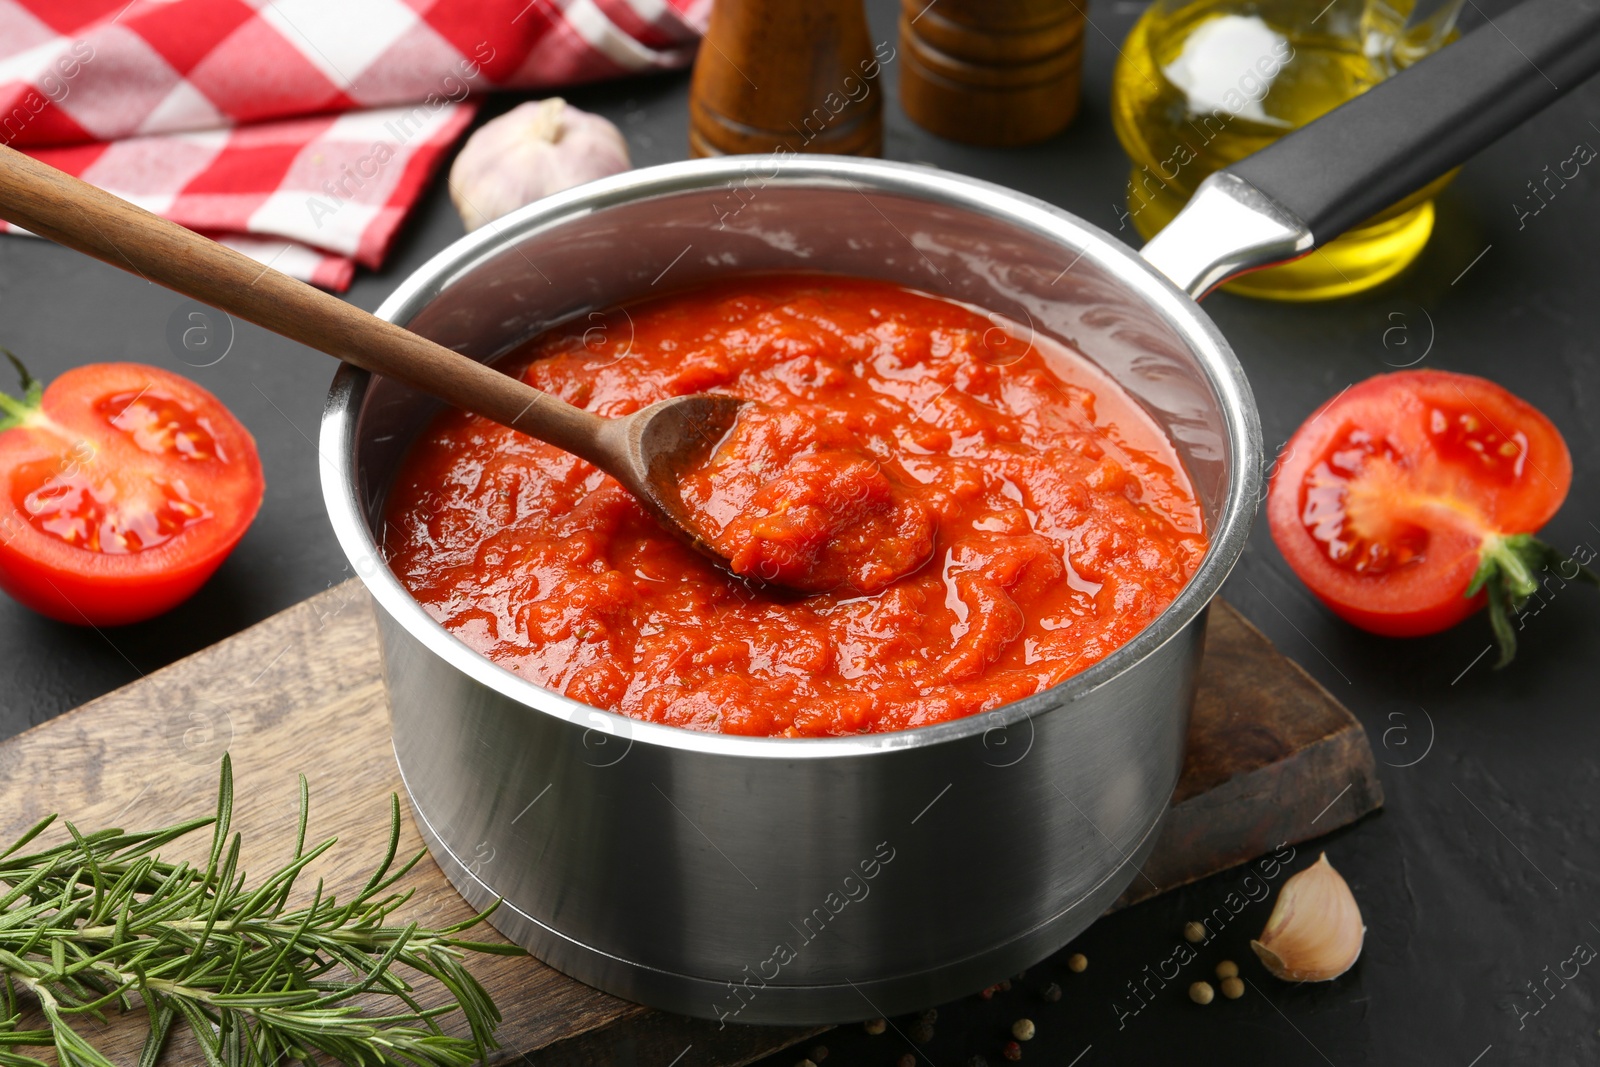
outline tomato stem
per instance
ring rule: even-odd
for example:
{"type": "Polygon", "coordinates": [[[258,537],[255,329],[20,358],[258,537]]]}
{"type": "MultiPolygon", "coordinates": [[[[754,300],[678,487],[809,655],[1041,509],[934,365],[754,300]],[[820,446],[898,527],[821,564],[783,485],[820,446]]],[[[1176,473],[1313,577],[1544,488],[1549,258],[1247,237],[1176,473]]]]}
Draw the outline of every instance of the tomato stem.
{"type": "Polygon", "coordinates": [[[1521,628],[1521,620],[1513,627],[1513,617],[1519,617],[1529,600],[1553,578],[1561,589],[1568,581],[1580,580],[1600,588],[1600,575],[1583,564],[1529,534],[1497,535],[1486,537],[1480,549],[1480,563],[1465,594],[1469,598],[1486,591],[1491,625],[1500,654],[1494,669],[1503,668],[1513,660],[1517,649],[1516,630],[1521,628]]]}
{"type": "Polygon", "coordinates": [[[43,384],[33,377],[19,358],[8,349],[0,346],[0,354],[4,354],[19,374],[23,396],[19,399],[0,391],[0,411],[4,417],[0,419],[0,431],[29,422],[40,411],[43,391],[43,384]]]}

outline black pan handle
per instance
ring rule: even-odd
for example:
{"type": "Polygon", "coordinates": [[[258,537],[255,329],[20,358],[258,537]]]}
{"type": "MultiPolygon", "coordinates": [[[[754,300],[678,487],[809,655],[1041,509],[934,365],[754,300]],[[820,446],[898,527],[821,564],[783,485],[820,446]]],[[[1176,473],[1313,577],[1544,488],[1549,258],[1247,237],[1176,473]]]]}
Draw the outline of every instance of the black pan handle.
{"type": "Polygon", "coordinates": [[[1600,3],[1595,0],[1528,0],[1299,130],[1226,169],[1298,216],[1320,245],[1407,196],[1480,151],[1600,69],[1600,3]]]}
{"type": "Polygon", "coordinates": [[[1208,178],[1179,217],[1146,246],[1143,254],[1178,284],[1197,296],[1244,270],[1292,258],[1335,237],[1419,189],[1468,158],[1600,70],[1600,0],[1527,0],[1311,123],[1208,178]],[[1240,211],[1262,216],[1252,224],[1240,211]],[[1228,249],[1244,240],[1250,247],[1228,249]],[[1198,217],[1180,226],[1193,211],[1198,217]]]}

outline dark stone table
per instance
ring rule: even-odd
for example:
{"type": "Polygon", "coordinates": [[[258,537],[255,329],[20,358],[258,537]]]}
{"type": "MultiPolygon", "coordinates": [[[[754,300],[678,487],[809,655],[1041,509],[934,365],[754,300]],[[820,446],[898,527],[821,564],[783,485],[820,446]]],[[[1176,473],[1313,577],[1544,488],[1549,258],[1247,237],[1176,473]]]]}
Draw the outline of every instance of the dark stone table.
{"type": "MultiPolygon", "coordinates": [[[[1597,1062],[1599,970],[1554,977],[1579,943],[1600,944],[1600,595],[1572,587],[1526,620],[1519,660],[1503,673],[1489,669],[1487,624],[1481,617],[1438,637],[1404,641],[1372,637],[1340,623],[1312,600],[1260,528],[1223,593],[1365,722],[1379,760],[1389,804],[1381,814],[1301,849],[1302,862],[1324,847],[1355,890],[1369,928],[1361,962],[1336,983],[1290,987],[1265,976],[1248,950],[1271,905],[1250,904],[1202,956],[1137,1014],[1127,986],[1169,955],[1185,920],[1218,906],[1244,872],[1227,873],[1100,921],[1072,947],[1090,959],[1086,973],[1068,973],[1065,953],[1035,968],[1010,991],[944,1006],[918,1062],[956,1065],[979,1053],[996,1065],[1013,1019],[1028,1016],[1039,1028],[1023,1060],[1063,1067],[1113,1063],[1545,1065],[1597,1062]],[[1252,982],[1243,999],[1194,1006],[1184,988],[1226,955],[1252,982]],[[1060,1003],[1044,1003],[1037,990],[1054,980],[1066,991],[1060,1003]]],[[[1437,232],[1422,258],[1402,277],[1367,295],[1324,305],[1267,304],[1219,294],[1206,301],[1251,375],[1272,450],[1321,402],[1346,385],[1427,354],[1420,365],[1480,374],[1505,384],[1547,413],[1566,435],[1576,466],[1571,497],[1546,534],[1559,547],[1600,546],[1600,205],[1588,170],[1521,226],[1515,206],[1544,166],[1569,158],[1576,143],[1600,144],[1600,83],[1582,87],[1469,164],[1441,200],[1437,232]]],[[[261,515],[232,558],[195,599],[160,620],[102,633],[48,622],[0,597],[0,737],[15,733],[214,641],[351,575],[324,518],[313,438],[332,365],[327,358],[242,323],[227,358],[202,370],[179,362],[165,338],[182,298],[76,254],[30,239],[0,237],[0,343],[23,355],[42,378],[89,360],[144,360],[188,374],[222,397],[259,439],[269,488],[261,515]]],[[[1069,132],[1042,146],[1002,153],[941,142],[911,125],[895,105],[894,66],[887,71],[887,155],[999,180],[1116,230],[1128,170],[1108,122],[1108,83],[1116,47],[1143,5],[1099,2],[1090,12],[1083,112],[1069,132]]],[[[617,121],[641,166],[684,156],[686,77],[675,75],[573,90],[569,99],[617,121]]],[[[374,309],[400,279],[463,232],[439,181],[428,195],[383,273],[361,275],[348,299],[374,309]]],[[[909,1046],[894,1032],[870,1038],[854,1025],[828,1035],[829,1064],[892,1064],[909,1046]]],[[[893,3],[873,0],[874,38],[893,40],[893,3]]],[[[786,1066],[801,1057],[798,1049],[771,1059],[786,1066]]]]}

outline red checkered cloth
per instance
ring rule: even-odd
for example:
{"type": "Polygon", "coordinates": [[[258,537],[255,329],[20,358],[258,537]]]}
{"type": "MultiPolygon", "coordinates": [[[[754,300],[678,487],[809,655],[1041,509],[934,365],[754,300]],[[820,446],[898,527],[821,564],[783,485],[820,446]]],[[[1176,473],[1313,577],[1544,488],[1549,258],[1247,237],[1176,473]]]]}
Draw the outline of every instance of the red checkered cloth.
{"type": "Polygon", "coordinates": [[[712,0],[0,0],[0,141],[297,276],[338,291],[348,287],[356,264],[379,267],[409,209],[474,113],[473,95],[498,88],[537,89],[684,66],[691,60],[712,0]]]}

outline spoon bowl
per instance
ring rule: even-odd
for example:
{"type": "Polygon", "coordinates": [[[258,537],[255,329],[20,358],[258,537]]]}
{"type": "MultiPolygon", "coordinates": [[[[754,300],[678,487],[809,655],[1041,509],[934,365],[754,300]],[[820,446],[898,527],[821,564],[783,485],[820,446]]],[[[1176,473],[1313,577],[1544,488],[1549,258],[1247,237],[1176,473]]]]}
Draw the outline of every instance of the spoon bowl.
{"type": "Polygon", "coordinates": [[[715,535],[683,502],[679,481],[688,466],[711,454],[750,402],[730,395],[706,393],[667,398],[622,418],[606,420],[599,433],[611,461],[605,468],[659,520],[665,529],[727,570],[728,561],[711,542],[715,535]]]}

